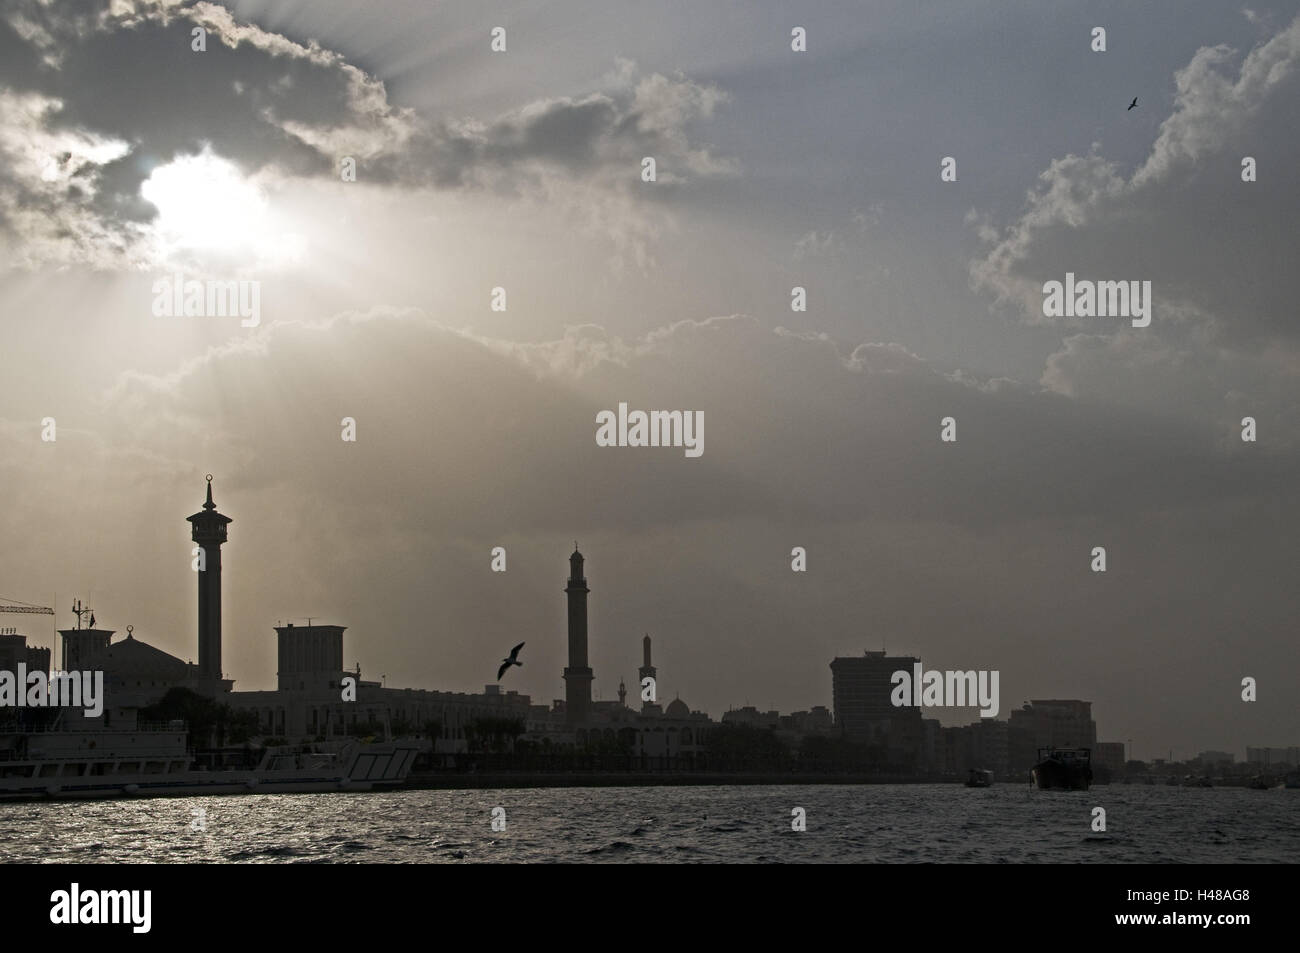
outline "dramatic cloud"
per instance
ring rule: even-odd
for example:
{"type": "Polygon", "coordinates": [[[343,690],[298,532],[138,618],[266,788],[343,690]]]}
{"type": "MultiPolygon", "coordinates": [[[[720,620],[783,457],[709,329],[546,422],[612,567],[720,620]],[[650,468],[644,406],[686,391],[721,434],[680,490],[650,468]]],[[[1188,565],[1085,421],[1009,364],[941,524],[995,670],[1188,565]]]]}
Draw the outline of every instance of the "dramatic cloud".
{"type": "Polygon", "coordinates": [[[971,267],[973,285],[1014,308],[1029,324],[1061,324],[1075,331],[1049,360],[1041,383],[1063,394],[1127,402],[1168,412],[1193,410],[1222,430],[1244,411],[1268,418],[1275,439],[1292,441],[1295,433],[1294,394],[1300,379],[1300,328],[1289,274],[1294,270],[1296,203],[1300,182],[1288,114],[1300,96],[1300,22],[1299,18],[1241,58],[1225,47],[1202,48],[1176,76],[1175,105],[1143,163],[1130,175],[1099,151],[1057,159],[1043,172],[1021,218],[1001,233],[982,223],[980,233],[993,247],[971,267]],[[1123,318],[1051,318],[1043,316],[1043,283],[1063,280],[1067,272],[1092,280],[1151,280],[1155,311],[1150,329],[1136,330],[1123,318]],[[1243,160],[1249,157],[1258,165],[1258,182],[1242,181],[1243,160]]]}
{"type": "Polygon", "coordinates": [[[49,122],[64,106],[60,101],[34,93],[21,93],[0,89],[0,162],[6,172],[0,175],[0,221],[6,230],[23,238],[11,250],[11,261],[19,266],[79,260],[98,265],[118,260],[138,233],[128,222],[117,227],[101,219],[94,210],[94,200],[101,187],[101,169],[129,152],[127,142],[83,130],[58,129],[49,122]]]}
{"type": "Polygon", "coordinates": [[[344,155],[357,159],[359,182],[410,188],[480,189],[565,207],[587,230],[610,235],[622,260],[645,267],[654,260],[648,245],[669,225],[662,210],[642,200],[640,159],[652,155],[658,164],[657,198],[694,179],[735,173],[737,164],[693,143],[688,131],[728,99],[720,89],[656,73],[639,76],[633,63],[621,60],[606,89],[577,98],[541,98],[491,120],[430,118],[390,102],[384,84],[317,43],[302,44],[237,20],[217,4],[115,0],[89,14],[81,4],[18,3],[0,25],[0,128],[5,132],[4,167],[0,172],[0,215],[20,265],[80,262],[104,269],[159,262],[146,226],[156,213],[139,188],[157,164],[207,151],[253,175],[336,177],[344,155]],[[192,52],[190,30],[207,30],[207,52],[192,52]],[[116,80],[108,86],[97,78],[110,67],[116,80]],[[49,169],[62,163],[58,179],[49,178],[49,169]]]}

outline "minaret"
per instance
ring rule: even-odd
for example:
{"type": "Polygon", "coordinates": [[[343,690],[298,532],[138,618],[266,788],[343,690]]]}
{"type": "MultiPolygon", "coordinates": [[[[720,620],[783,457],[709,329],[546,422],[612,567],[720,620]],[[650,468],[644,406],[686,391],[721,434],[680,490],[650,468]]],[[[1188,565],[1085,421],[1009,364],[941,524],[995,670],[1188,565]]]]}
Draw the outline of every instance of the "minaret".
{"type": "MultiPolygon", "coordinates": [[[[651,638],[647,633],[643,639],[643,666],[637,670],[643,693],[645,688],[644,681],[647,677],[656,679],[656,668],[652,665],[651,654],[651,638]]],[[[655,702],[643,702],[643,711],[655,702]]],[[[655,697],[657,702],[657,685],[655,697]]]]}
{"type": "Polygon", "coordinates": [[[627,690],[623,680],[621,677],[619,685],[618,692],[619,703],[620,707],[626,707],[626,700],[627,690]]]}
{"type": "Polygon", "coordinates": [[[222,634],[221,545],[227,541],[227,525],[233,520],[216,511],[211,489],[212,477],[209,473],[206,500],[201,511],[187,518],[192,525],[192,539],[203,550],[202,570],[198,572],[198,657],[199,677],[202,690],[214,694],[220,690],[222,677],[221,655],[222,634]]]}
{"type": "Polygon", "coordinates": [[[591,683],[594,675],[588,665],[587,648],[587,596],[589,592],[584,574],[584,560],[575,543],[575,550],[570,557],[571,573],[565,591],[568,597],[568,636],[569,664],[562,673],[566,683],[566,721],[571,724],[585,723],[588,719],[591,701],[591,683]]]}

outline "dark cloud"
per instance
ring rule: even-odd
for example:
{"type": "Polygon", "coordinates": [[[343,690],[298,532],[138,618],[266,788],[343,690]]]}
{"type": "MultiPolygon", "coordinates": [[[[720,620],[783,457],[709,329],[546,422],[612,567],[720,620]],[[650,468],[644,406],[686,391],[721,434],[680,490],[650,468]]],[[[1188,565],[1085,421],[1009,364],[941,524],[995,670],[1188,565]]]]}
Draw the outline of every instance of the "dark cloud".
{"type": "Polygon", "coordinates": [[[1293,125],[1283,119],[1300,95],[1300,18],[1242,54],[1222,46],[1201,48],[1177,74],[1174,111],[1164,120],[1147,156],[1130,175],[1099,151],[1057,159],[1041,174],[1021,217],[1002,232],[983,226],[988,254],[971,265],[972,281],[1031,324],[1062,324],[1072,332],[1047,359],[1042,384],[1067,396],[1135,407],[1154,414],[1204,421],[1225,436],[1246,415],[1268,420],[1273,441],[1296,441],[1295,383],[1300,372],[1300,329],[1290,274],[1294,269],[1300,176],[1293,125]],[[1133,330],[1123,318],[1046,318],[1042,313],[1044,281],[1063,280],[1068,271],[1085,280],[1150,280],[1154,303],[1151,327],[1133,330]],[[1249,156],[1258,164],[1258,181],[1242,181],[1242,159],[1249,156]]]}
{"type": "MultiPolygon", "coordinates": [[[[0,89],[38,97],[51,107],[41,112],[10,109],[0,119],[19,133],[57,138],[96,135],[123,142],[128,152],[86,170],[95,187],[86,195],[36,194],[10,161],[0,181],[0,204],[58,218],[70,208],[124,248],[136,237],[131,227],[151,220],[153,207],[139,198],[139,185],[158,164],[208,148],[250,173],[267,168],[286,176],[335,175],[342,155],[355,156],[367,183],[414,187],[546,190],[549,178],[578,179],[591,193],[633,194],[643,154],[656,156],[665,188],[697,176],[731,172],[733,165],[691,145],[685,131],[695,120],[708,117],[725,96],[715,89],[655,74],[638,79],[631,64],[623,63],[608,89],[579,99],[543,99],[487,121],[429,118],[390,103],[383,84],[315,43],[302,44],[238,21],[214,4],[145,3],[43,4],[18,4],[0,28],[0,48],[15,53],[0,60],[0,89]],[[192,51],[190,31],[199,24],[209,31],[206,53],[192,51]]],[[[39,260],[42,247],[62,260],[87,261],[85,250],[56,229],[33,242],[28,255],[39,260]]],[[[112,264],[112,254],[93,255],[96,265],[112,264]]],[[[626,202],[611,214],[629,215],[626,202]]]]}
{"type": "Polygon", "coordinates": [[[594,328],[574,329],[565,339],[527,346],[476,338],[419,317],[383,314],[343,317],[321,326],[277,325],[264,342],[215,352],[166,385],[137,375],[125,377],[111,406],[127,412],[136,437],[170,421],[176,432],[157,431],[158,450],[181,440],[185,428],[226,435],[224,455],[249,461],[237,478],[267,488],[287,478],[282,461],[334,475],[317,489],[338,503],[374,494],[393,505],[392,522],[409,524],[408,501],[425,492],[456,503],[419,508],[431,525],[469,534],[490,525],[543,534],[590,523],[624,533],[709,519],[766,518],[803,523],[897,519],[938,520],[975,529],[1043,519],[1119,519],[1166,508],[1282,498],[1299,475],[1295,457],[1228,454],[1205,428],[1025,388],[989,388],[945,374],[895,346],[870,345],[843,354],[828,340],[775,334],[742,317],[681,323],[629,343],[594,328]],[[632,409],[704,409],[706,453],[694,461],[678,451],[599,448],[594,444],[595,414],[623,402],[632,409]],[[365,441],[348,467],[338,471],[337,420],[347,414],[364,421],[365,441]],[[957,420],[958,442],[940,442],[941,419],[957,420]],[[348,370],[384,366],[382,380],[348,370]],[[347,366],[330,371],[339,354],[348,354],[347,366]],[[577,482],[582,492],[556,493],[577,482]]]}

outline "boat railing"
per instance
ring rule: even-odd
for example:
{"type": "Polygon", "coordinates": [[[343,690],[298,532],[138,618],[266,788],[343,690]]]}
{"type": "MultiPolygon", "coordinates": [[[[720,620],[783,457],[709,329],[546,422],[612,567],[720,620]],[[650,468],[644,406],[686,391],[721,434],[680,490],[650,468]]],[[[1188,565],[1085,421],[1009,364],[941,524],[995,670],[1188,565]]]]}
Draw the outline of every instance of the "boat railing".
{"type": "Polygon", "coordinates": [[[0,734],[26,734],[43,733],[64,732],[66,729],[57,725],[43,724],[30,724],[16,723],[0,727],[0,734]]]}
{"type": "Polygon", "coordinates": [[[1090,760],[1091,749],[1087,747],[1064,746],[1058,747],[1041,747],[1037,749],[1037,759],[1041,761],[1050,758],[1060,760],[1090,760]]]}
{"type": "Polygon", "coordinates": [[[113,734],[120,735],[140,733],[183,733],[189,730],[186,722],[170,721],[172,722],[139,722],[135,727],[127,728],[98,727],[94,726],[78,727],[62,724],[0,726],[0,734],[113,734]]]}
{"type": "Polygon", "coordinates": [[[139,722],[135,730],[145,732],[165,732],[176,733],[183,732],[188,733],[189,727],[187,722],[180,720],[170,720],[172,721],[146,722],[139,722]]]}

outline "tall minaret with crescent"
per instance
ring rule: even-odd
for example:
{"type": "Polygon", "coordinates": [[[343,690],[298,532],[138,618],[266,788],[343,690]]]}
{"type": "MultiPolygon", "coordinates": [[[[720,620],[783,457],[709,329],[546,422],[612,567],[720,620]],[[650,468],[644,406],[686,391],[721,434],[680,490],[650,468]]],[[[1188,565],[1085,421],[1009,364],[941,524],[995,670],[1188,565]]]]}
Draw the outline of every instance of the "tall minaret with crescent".
{"type": "Polygon", "coordinates": [[[204,692],[214,694],[222,689],[222,620],[221,547],[227,540],[227,527],[232,519],[218,512],[213,501],[211,488],[212,476],[207,476],[207,497],[201,511],[187,518],[192,525],[192,539],[203,551],[203,560],[198,575],[198,664],[201,687],[204,692]]]}
{"type": "MultiPolygon", "coordinates": [[[[645,679],[650,678],[653,682],[657,676],[657,671],[652,662],[651,637],[646,633],[643,639],[643,659],[644,663],[638,670],[638,674],[641,684],[643,699],[645,691],[645,679]]],[[[648,714],[658,709],[651,707],[657,705],[657,694],[654,701],[643,701],[642,710],[648,714]]]]}
{"type": "Polygon", "coordinates": [[[575,542],[575,549],[569,558],[571,570],[565,591],[568,597],[568,637],[569,665],[564,669],[563,676],[566,683],[566,721],[570,724],[582,724],[588,720],[591,704],[591,683],[594,675],[588,664],[587,613],[587,596],[589,592],[584,573],[584,559],[575,542]]]}

